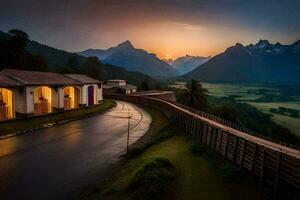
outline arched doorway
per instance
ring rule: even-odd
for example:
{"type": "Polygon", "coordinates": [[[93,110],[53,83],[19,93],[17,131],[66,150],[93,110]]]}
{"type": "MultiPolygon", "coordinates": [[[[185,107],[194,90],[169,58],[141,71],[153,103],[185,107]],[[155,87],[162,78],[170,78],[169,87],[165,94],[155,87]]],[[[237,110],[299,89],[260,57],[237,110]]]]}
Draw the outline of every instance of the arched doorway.
{"type": "Polygon", "coordinates": [[[12,91],[9,90],[4,88],[0,88],[0,120],[6,120],[14,118],[13,98],[13,94],[12,91]]]}
{"type": "Polygon", "coordinates": [[[34,110],[35,114],[44,114],[52,112],[52,92],[51,88],[44,86],[43,86],[36,88],[34,91],[34,110]]]}
{"type": "Polygon", "coordinates": [[[94,86],[89,86],[88,89],[88,106],[94,105],[95,103],[95,97],[94,90],[94,86]]]}
{"type": "Polygon", "coordinates": [[[79,89],[75,87],[65,87],[64,90],[64,108],[65,110],[77,108],[79,107],[79,97],[80,99],[79,89]]]}

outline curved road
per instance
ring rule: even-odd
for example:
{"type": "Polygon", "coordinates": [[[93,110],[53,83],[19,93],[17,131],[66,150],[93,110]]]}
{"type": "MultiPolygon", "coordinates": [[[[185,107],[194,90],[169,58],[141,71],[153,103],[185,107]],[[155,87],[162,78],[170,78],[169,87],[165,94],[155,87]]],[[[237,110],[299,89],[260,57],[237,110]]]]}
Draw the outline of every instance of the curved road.
{"type": "Polygon", "coordinates": [[[119,164],[120,159],[120,155],[125,153],[126,145],[128,121],[127,115],[131,115],[131,130],[130,145],[144,135],[149,128],[151,121],[151,116],[143,110],[130,103],[117,101],[117,107],[103,114],[77,121],[41,130],[11,138],[0,140],[0,199],[22,199],[27,200],[44,199],[75,199],[84,187],[94,184],[104,178],[107,173],[119,164]]]}

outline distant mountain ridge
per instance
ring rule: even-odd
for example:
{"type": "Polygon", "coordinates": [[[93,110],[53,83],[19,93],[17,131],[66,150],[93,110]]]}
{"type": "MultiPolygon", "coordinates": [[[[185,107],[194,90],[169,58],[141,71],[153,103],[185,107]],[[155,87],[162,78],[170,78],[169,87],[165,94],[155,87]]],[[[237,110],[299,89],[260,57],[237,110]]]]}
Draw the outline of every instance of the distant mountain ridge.
{"type": "Polygon", "coordinates": [[[80,55],[88,57],[89,56],[95,56],[99,58],[103,63],[110,64],[118,66],[123,67],[128,70],[140,72],[154,77],[170,77],[175,76],[178,74],[176,70],[167,63],[160,59],[154,54],[149,53],[144,50],[134,48],[130,41],[126,41],[114,47],[112,47],[106,50],[96,49],[90,49],[77,53],[80,55]]]}
{"type": "Polygon", "coordinates": [[[213,57],[209,61],[183,76],[185,78],[191,79],[191,78],[203,81],[237,82],[260,83],[270,83],[293,84],[295,83],[300,84],[300,40],[297,41],[289,45],[283,45],[279,43],[272,44],[266,40],[260,40],[258,43],[245,46],[239,43],[234,46],[228,48],[224,52],[213,57]]]}
{"type": "Polygon", "coordinates": [[[188,55],[180,57],[175,60],[171,62],[169,62],[170,65],[176,69],[179,73],[181,75],[185,74],[193,70],[199,66],[205,63],[212,57],[208,56],[210,57],[193,56],[188,55]]]}

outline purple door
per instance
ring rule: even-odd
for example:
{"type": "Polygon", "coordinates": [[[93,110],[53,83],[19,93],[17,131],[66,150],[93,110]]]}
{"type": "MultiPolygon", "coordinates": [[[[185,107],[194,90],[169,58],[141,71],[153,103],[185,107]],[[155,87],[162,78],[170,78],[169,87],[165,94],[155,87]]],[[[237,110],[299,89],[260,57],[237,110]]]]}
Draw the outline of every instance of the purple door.
{"type": "Polygon", "coordinates": [[[88,106],[94,105],[94,87],[93,86],[89,86],[88,89],[88,106]]]}

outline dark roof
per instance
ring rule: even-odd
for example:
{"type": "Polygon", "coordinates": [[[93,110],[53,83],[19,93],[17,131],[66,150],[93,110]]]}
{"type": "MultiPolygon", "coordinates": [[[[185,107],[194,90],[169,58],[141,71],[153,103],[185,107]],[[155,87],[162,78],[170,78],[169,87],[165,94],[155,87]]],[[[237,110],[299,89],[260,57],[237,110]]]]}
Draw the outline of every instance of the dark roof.
{"type": "Polygon", "coordinates": [[[11,69],[6,69],[0,73],[4,74],[20,83],[22,85],[81,85],[81,83],[64,75],[50,72],[27,71],[11,69]]]}
{"type": "Polygon", "coordinates": [[[127,89],[125,90],[130,89],[136,89],[137,87],[133,85],[128,84],[124,86],[117,86],[122,89],[127,89]]]}
{"type": "Polygon", "coordinates": [[[0,87],[14,87],[21,86],[22,84],[15,80],[7,76],[1,72],[0,73],[0,87]]]}
{"type": "Polygon", "coordinates": [[[83,84],[88,84],[103,83],[86,75],[80,74],[66,74],[65,76],[72,78],[74,80],[81,82],[83,84]]]}
{"type": "Polygon", "coordinates": [[[107,89],[118,88],[127,90],[128,89],[137,89],[137,87],[133,85],[128,84],[124,86],[116,85],[104,84],[103,87],[103,89],[107,89]]]}
{"type": "Polygon", "coordinates": [[[170,93],[174,93],[173,91],[169,91],[157,90],[151,90],[147,91],[143,91],[135,93],[134,94],[134,95],[138,95],[142,96],[145,95],[145,96],[150,95],[165,94],[170,93]]]}

